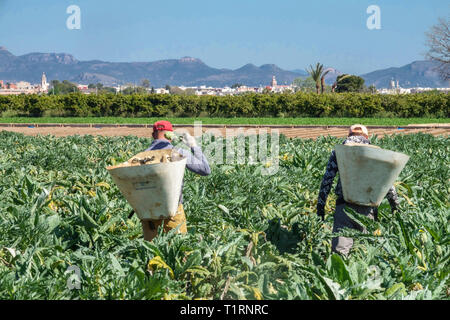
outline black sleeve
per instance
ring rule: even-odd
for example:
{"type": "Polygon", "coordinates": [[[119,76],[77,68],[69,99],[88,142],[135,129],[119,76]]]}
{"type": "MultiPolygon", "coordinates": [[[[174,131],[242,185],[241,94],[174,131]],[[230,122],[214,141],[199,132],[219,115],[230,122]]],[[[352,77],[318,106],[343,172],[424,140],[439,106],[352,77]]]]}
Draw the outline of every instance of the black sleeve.
{"type": "Polygon", "coordinates": [[[391,207],[392,212],[393,212],[398,209],[399,204],[398,197],[396,190],[394,186],[392,186],[389,190],[386,196],[386,197],[388,200],[391,207]]]}
{"type": "Polygon", "coordinates": [[[332,187],[333,182],[336,175],[338,171],[337,159],[336,158],[335,151],[333,150],[329,159],[324,176],[321,183],[318,199],[317,208],[317,214],[321,215],[325,213],[324,212],[326,201],[332,187]]]}

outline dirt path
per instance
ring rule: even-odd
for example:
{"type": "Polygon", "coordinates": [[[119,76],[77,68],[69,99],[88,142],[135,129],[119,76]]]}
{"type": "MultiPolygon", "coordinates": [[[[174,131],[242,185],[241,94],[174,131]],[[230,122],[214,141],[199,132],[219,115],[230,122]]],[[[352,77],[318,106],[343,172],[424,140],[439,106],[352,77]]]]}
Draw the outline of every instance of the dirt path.
{"type": "MultiPolygon", "coordinates": [[[[122,136],[131,135],[141,137],[151,137],[151,126],[146,127],[137,125],[106,126],[106,125],[99,126],[67,125],[20,125],[15,124],[14,126],[9,126],[5,125],[0,127],[0,131],[4,130],[21,133],[28,135],[45,135],[50,134],[58,137],[74,135],[85,135],[122,136]]],[[[240,133],[249,134],[261,133],[265,132],[269,133],[273,130],[277,130],[288,137],[313,138],[314,139],[320,136],[325,136],[329,135],[339,137],[345,137],[348,131],[348,127],[328,126],[295,127],[283,126],[245,126],[240,127],[236,126],[210,126],[202,128],[203,133],[207,132],[222,136],[228,134],[233,136],[240,133]]],[[[420,132],[427,133],[437,136],[440,135],[448,135],[450,132],[450,124],[445,125],[412,125],[400,128],[394,127],[368,127],[370,134],[376,134],[381,137],[387,134],[407,134],[420,132]]],[[[200,132],[198,129],[194,132],[193,126],[174,126],[176,130],[187,130],[192,135],[198,136],[200,132]]]]}

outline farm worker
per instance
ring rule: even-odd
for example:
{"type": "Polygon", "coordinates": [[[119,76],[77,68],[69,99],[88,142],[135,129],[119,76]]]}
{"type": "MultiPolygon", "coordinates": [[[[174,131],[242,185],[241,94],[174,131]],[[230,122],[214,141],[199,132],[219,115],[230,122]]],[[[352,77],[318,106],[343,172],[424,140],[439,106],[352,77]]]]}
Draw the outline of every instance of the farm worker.
{"type": "MultiPolygon", "coordinates": [[[[365,216],[373,220],[377,220],[377,207],[363,206],[345,202],[340,179],[339,178],[335,191],[337,197],[334,218],[333,233],[338,233],[345,227],[354,229],[365,232],[365,229],[348,217],[344,211],[346,206],[352,209],[356,212],[365,216]]],[[[338,166],[335,151],[333,150],[329,159],[326,169],[320,188],[317,206],[317,215],[324,220],[326,200],[330,191],[335,177],[338,171],[338,166]]],[[[356,124],[350,127],[348,136],[343,144],[351,143],[370,144],[368,131],[366,127],[362,125],[356,124]]],[[[353,239],[346,237],[334,237],[332,240],[332,251],[340,253],[346,256],[349,252],[353,245],[353,239]]],[[[392,186],[389,190],[386,196],[393,212],[398,209],[398,200],[395,188],[392,186]]]]}
{"type": "MultiPolygon", "coordinates": [[[[170,218],[155,220],[141,220],[144,235],[144,239],[150,241],[157,236],[158,228],[161,224],[164,224],[164,232],[167,232],[178,227],[178,233],[187,233],[186,219],[183,207],[183,202],[182,193],[180,193],[179,206],[176,215],[170,218]]],[[[176,149],[182,156],[187,158],[187,162],[186,167],[191,171],[200,175],[205,176],[209,175],[211,172],[208,162],[201,149],[197,144],[195,138],[187,133],[183,134],[183,143],[190,147],[190,152],[187,150],[179,148],[176,149]]],[[[174,147],[171,142],[172,140],[168,138],[167,132],[173,132],[173,125],[168,121],[158,121],[154,123],[152,136],[154,139],[149,147],[146,151],[165,149],[173,149],[174,147]]]]}

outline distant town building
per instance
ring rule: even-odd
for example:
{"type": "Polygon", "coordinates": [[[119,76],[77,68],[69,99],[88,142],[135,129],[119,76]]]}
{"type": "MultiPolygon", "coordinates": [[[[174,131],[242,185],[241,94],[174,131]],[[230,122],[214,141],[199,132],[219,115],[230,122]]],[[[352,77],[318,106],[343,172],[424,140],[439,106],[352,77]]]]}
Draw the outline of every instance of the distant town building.
{"type": "Polygon", "coordinates": [[[274,75],[272,78],[271,87],[273,88],[277,87],[277,83],[276,78],[274,75]]]}
{"type": "MultiPolygon", "coordinates": [[[[194,94],[198,96],[218,96],[237,95],[251,93],[257,93],[272,92],[274,93],[295,92],[295,87],[293,84],[289,85],[279,85],[275,75],[273,75],[270,84],[271,85],[255,87],[242,85],[237,87],[208,87],[204,85],[192,87],[180,86],[178,88],[188,94],[194,94]]],[[[42,74],[40,84],[31,84],[25,81],[20,81],[16,83],[9,82],[9,80],[0,80],[0,95],[38,94],[47,93],[50,87],[45,72],[42,74]]],[[[450,88],[401,88],[398,79],[392,79],[389,83],[389,88],[383,88],[376,91],[381,94],[404,94],[426,92],[436,90],[440,92],[450,93],[450,88]]],[[[85,84],[76,84],[79,91],[85,94],[96,94],[99,90],[96,88],[90,88],[85,84]]],[[[127,88],[134,88],[135,84],[128,83],[113,87],[118,94],[127,88]]],[[[151,91],[157,94],[171,94],[167,88],[156,88],[151,91]]],[[[146,90],[150,92],[151,89],[146,90]]]]}
{"type": "Polygon", "coordinates": [[[258,88],[253,87],[241,86],[237,88],[237,92],[240,93],[256,92],[256,89],[258,88]]]}
{"type": "Polygon", "coordinates": [[[390,84],[390,88],[388,89],[394,90],[396,88],[394,79],[391,79],[390,84]]]}
{"type": "Polygon", "coordinates": [[[47,79],[45,73],[45,71],[42,75],[41,80],[40,91],[43,92],[48,92],[49,86],[49,82],[48,84],[47,79]]]}
{"type": "Polygon", "coordinates": [[[384,88],[377,90],[377,93],[384,94],[406,94],[417,93],[433,91],[448,93],[450,92],[450,88],[423,88],[419,87],[411,88],[402,88],[399,84],[399,80],[397,80],[391,79],[390,83],[389,88],[384,88]]]}
{"type": "Polygon", "coordinates": [[[0,95],[13,95],[28,94],[32,94],[47,93],[48,91],[49,85],[46,78],[45,73],[43,73],[41,79],[41,84],[32,84],[28,82],[24,81],[20,81],[16,83],[12,83],[8,82],[5,84],[3,80],[0,80],[0,95]]]}
{"type": "Polygon", "coordinates": [[[164,88],[156,88],[155,91],[156,94],[168,94],[170,93],[169,90],[168,90],[164,88]]]}
{"type": "Polygon", "coordinates": [[[406,94],[411,93],[410,90],[411,89],[407,89],[400,87],[399,82],[399,80],[395,80],[392,78],[390,82],[389,88],[384,88],[376,91],[379,93],[384,94],[406,94]]]}
{"type": "Polygon", "coordinates": [[[279,93],[281,93],[289,91],[293,92],[295,91],[293,85],[278,85],[277,81],[275,76],[272,77],[271,86],[267,86],[266,89],[272,92],[279,93]]]}
{"type": "Polygon", "coordinates": [[[418,87],[414,88],[410,88],[410,93],[419,93],[432,91],[436,91],[446,93],[450,93],[450,88],[427,88],[418,87]]]}
{"type": "Polygon", "coordinates": [[[22,81],[15,83],[15,89],[22,90],[31,90],[35,88],[28,82],[22,81]]]}

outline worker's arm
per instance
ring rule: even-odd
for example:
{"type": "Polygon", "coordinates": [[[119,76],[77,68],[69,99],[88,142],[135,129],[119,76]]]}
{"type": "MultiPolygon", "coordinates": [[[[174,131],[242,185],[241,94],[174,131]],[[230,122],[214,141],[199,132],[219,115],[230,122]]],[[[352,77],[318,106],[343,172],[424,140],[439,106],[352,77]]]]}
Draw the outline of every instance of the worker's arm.
{"type": "Polygon", "coordinates": [[[326,201],[330,191],[335,177],[338,171],[337,159],[336,158],[335,151],[333,150],[329,159],[323,179],[321,183],[318,199],[317,208],[317,213],[320,217],[324,218],[326,201]]]}
{"type": "Polygon", "coordinates": [[[211,170],[208,162],[201,149],[197,144],[195,138],[187,133],[185,133],[182,140],[184,144],[191,148],[191,152],[184,149],[179,149],[180,154],[187,158],[187,162],[186,167],[191,171],[200,175],[205,176],[210,174],[211,170]]]}
{"type": "Polygon", "coordinates": [[[386,197],[388,200],[391,207],[391,211],[393,212],[397,210],[398,210],[399,203],[397,194],[396,190],[394,186],[392,186],[389,190],[386,196],[386,197]]]}
{"type": "Polygon", "coordinates": [[[211,174],[211,170],[208,162],[200,147],[196,146],[191,147],[191,152],[185,149],[176,149],[182,156],[187,158],[186,168],[195,173],[204,176],[211,174]]]}

